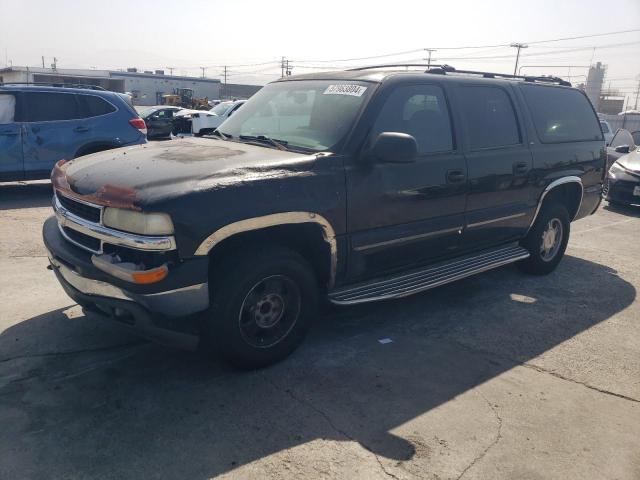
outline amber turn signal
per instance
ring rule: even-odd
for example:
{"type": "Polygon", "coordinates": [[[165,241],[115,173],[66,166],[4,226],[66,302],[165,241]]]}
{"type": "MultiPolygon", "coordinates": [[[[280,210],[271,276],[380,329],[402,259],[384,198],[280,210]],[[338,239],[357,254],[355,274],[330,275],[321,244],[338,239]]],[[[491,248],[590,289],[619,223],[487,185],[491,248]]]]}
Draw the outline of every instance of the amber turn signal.
{"type": "Polygon", "coordinates": [[[168,274],[168,269],[166,265],[162,265],[162,266],[152,269],[144,271],[132,272],[131,274],[133,282],[139,284],[149,284],[158,282],[164,279],[168,274]]]}

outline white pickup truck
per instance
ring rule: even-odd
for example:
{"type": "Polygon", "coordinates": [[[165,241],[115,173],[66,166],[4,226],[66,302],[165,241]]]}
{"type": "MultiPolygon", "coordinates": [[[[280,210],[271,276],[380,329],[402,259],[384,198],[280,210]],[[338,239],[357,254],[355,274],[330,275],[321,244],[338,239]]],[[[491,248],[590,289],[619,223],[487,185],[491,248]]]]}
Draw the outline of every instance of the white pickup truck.
{"type": "Polygon", "coordinates": [[[230,116],[244,104],[246,100],[237,100],[233,101],[221,102],[209,111],[203,111],[195,113],[191,116],[192,120],[192,133],[196,136],[201,136],[212,132],[226,120],[230,116]]]}

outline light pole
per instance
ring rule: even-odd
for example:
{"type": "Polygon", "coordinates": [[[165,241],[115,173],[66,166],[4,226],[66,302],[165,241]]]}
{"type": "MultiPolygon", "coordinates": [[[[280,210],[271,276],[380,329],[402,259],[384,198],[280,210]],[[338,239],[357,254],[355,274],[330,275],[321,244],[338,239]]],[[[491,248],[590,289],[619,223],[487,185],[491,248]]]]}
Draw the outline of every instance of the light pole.
{"type": "Polygon", "coordinates": [[[511,46],[509,47],[517,48],[517,53],[513,75],[515,76],[517,73],[518,66],[519,60],[520,50],[524,48],[528,48],[528,45],[520,43],[513,43],[509,45],[511,46]]]}

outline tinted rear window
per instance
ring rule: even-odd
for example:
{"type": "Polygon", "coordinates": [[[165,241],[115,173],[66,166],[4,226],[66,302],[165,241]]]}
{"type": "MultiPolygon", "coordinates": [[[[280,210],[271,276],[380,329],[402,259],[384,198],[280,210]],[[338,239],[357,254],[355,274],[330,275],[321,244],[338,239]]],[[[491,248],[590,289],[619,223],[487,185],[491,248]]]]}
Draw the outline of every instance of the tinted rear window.
{"type": "Polygon", "coordinates": [[[32,122],[47,121],[55,121],[75,119],[80,118],[78,103],[74,94],[64,93],[32,92],[28,92],[24,94],[25,103],[27,107],[28,121],[32,122]]]}
{"type": "Polygon", "coordinates": [[[579,91],[573,89],[554,87],[545,87],[524,85],[521,88],[532,115],[536,131],[541,142],[546,143],[558,143],[578,141],[603,140],[599,122],[587,98],[579,91]]]}
{"type": "Polygon", "coordinates": [[[79,95],[78,98],[80,102],[81,111],[82,117],[93,117],[107,114],[116,111],[115,107],[100,97],[93,95],[79,95]]]}
{"type": "Polygon", "coordinates": [[[506,91],[499,87],[469,86],[460,88],[461,109],[468,127],[470,148],[474,150],[507,146],[521,143],[520,135],[515,113],[512,103],[506,91]]]}

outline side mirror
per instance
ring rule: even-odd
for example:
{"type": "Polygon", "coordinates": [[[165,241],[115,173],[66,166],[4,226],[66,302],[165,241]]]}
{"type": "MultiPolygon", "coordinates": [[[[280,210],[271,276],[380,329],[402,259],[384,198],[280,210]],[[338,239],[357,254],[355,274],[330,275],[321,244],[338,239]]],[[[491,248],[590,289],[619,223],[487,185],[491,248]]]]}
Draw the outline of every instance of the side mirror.
{"type": "Polygon", "coordinates": [[[615,149],[616,152],[626,154],[630,152],[630,146],[628,145],[622,145],[615,147],[615,149]]]}
{"type": "Polygon", "coordinates": [[[384,132],[379,134],[375,140],[371,149],[367,152],[366,157],[374,161],[388,163],[407,163],[415,161],[418,153],[417,143],[414,137],[406,133],[394,132],[384,132]]]}

